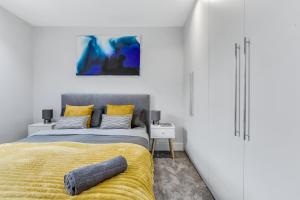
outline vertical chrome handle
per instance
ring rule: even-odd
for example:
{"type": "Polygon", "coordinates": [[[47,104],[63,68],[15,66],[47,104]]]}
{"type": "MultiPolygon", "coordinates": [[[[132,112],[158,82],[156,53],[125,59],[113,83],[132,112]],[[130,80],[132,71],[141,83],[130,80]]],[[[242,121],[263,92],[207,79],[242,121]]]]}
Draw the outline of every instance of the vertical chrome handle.
{"type": "Polygon", "coordinates": [[[240,87],[241,83],[241,62],[240,60],[241,56],[240,49],[240,45],[238,45],[238,110],[237,108],[238,112],[238,122],[237,122],[238,124],[237,133],[240,138],[241,131],[240,128],[240,109],[241,105],[240,101],[241,97],[240,98],[241,92],[241,85],[240,87]]]}
{"type": "Polygon", "coordinates": [[[238,45],[239,44],[235,43],[235,88],[234,105],[234,136],[237,136],[237,93],[238,71],[238,64],[237,51],[238,45]]]}
{"type": "Polygon", "coordinates": [[[250,105],[250,92],[251,82],[250,78],[251,72],[251,62],[250,64],[251,58],[251,45],[250,38],[247,42],[248,46],[248,74],[247,72],[248,76],[248,84],[247,91],[248,89],[247,108],[248,110],[247,115],[248,119],[247,122],[248,122],[247,127],[247,135],[246,135],[249,142],[250,140],[250,110],[251,112],[250,105]]]}
{"type": "Polygon", "coordinates": [[[244,53],[245,57],[244,80],[244,111],[243,115],[244,134],[244,140],[250,140],[250,40],[248,40],[245,36],[244,41],[244,53]]]}
{"type": "Polygon", "coordinates": [[[240,136],[240,98],[240,45],[236,43],[235,44],[235,94],[234,99],[235,97],[234,104],[234,136],[240,136]]]}

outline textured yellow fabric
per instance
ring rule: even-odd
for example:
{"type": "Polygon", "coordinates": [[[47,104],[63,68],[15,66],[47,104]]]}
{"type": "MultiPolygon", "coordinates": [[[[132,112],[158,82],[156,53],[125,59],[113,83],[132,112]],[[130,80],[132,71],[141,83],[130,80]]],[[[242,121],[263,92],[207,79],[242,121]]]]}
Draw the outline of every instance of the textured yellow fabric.
{"type": "Polygon", "coordinates": [[[56,142],[54,143],[9,143],[0,145],[0,199],[7,199],[11,200],[20,199],[27,200],[44,199],[50,199],[63,200],[67,199],[86,200],[154,200],[153,185],[153,163],[151,155],[147,149],[139,145],[123,143],[119,144],[87,144],[71,142],[56,142]],[[64,176],[67,172],[76,168],[110,159],[119,155],[124,156],[127,160],[128,164],[128,168],[125,172],[105,181],[90,189],[76,196],[69,196],[64,189],[64,176]]]}
{"type": "Polygon", "coordinates": [[[89,116],[89,118],[87,122],[87,126],[89,129],[91,122],[91,117],[94,105],[82,106],[76,106],[66,105],[66,110],[65,108],[64,116],[89,116]]]}
{"type": "Polygon", "coordinates": [[[135,107],[134,105],[115,105],[107,104],[106,107],[107,105],[106,110],[107,108],[106,113],[108,115],[133,115],[133,114],[135,107]]]}

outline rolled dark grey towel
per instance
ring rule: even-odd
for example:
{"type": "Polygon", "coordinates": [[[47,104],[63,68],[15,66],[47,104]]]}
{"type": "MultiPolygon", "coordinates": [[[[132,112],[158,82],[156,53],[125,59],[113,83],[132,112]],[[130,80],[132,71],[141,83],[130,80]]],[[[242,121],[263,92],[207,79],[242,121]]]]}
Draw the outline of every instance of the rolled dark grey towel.
{"type": "Polygon", "coordinates": [[[127,170],[127,163],[126,159],[122,156],[118,156],[114,158],[113,159],[91,165],[85,166],[71,171],[64,176],[64,183],[66,191],[71,195],[76,195],[98,184],[103,181],[121,173],[127,170]]]}

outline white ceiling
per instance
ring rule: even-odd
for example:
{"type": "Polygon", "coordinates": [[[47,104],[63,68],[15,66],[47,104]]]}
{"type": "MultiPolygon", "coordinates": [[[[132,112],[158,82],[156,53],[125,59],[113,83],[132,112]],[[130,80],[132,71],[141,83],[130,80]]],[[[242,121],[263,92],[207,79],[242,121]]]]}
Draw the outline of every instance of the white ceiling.
{"type": "Polygon", "coordinates": [[[34,26],[105,26],[109,27],[130,26],[141,26],[145,27],[150,26],[183,26],[186,19],[194,4],[195,0],[0,0],[0,6],[28,22],[34,26]]]}

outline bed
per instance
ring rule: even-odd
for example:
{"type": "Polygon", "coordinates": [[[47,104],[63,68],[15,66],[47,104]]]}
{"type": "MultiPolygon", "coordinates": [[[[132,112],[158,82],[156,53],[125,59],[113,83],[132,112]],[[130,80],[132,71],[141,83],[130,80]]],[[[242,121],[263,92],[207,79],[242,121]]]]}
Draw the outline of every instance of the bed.
{"type": "Polygon", "coordinates": [[[0,199],[107,199],[129,199],[154,200],[153,187],[153,162],[152,157],[148,150],[149,146],[149,110],[150,104],[149,95],[87,94],[63,94],[61,98],[61,103],[62,109],[66,104],[75,105],[85,105],[92,104],[98,108],[102,108],[107,104],[134,104],[136,108],[135,114],[143,113],[143,121],[146,127],[138,127],[128,130],[102,130],[97,128],[85,129],[45,130],[13,143],[4,144],[0,145],[0,199]],[[74,197],[68,196],[64,189],[63,177],[65,173],[73,169],[83,166],[107,160],[121,154],[127,159],[128,165],[127,171],[100,184],[74,197]]]}

